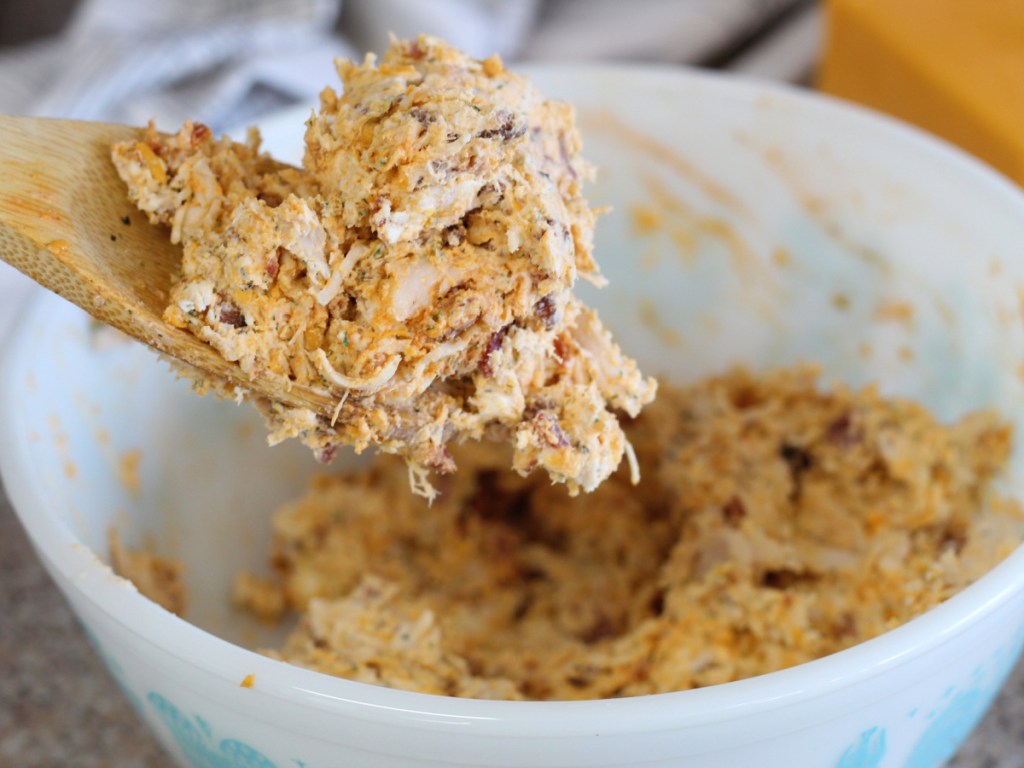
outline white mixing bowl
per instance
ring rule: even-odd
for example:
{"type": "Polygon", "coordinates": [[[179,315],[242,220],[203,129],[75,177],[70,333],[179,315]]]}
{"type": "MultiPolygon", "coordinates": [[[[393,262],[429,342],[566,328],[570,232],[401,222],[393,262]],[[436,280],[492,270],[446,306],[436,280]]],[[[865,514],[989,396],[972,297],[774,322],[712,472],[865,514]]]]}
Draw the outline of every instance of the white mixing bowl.
{"type": "MultiPolygon", "coordinates": [[[[1024,548],[947,603],[893,631],[833,656],[758,678],[692,691],[628,699],[571,703],[471,701],[391,690],[315,674],[244,649],[271,638],[227,608],[230,579],[239,568],[259,568],[268,550],[268,515],[278,503],[296,495],[317,467],[300,445],[265,448],[260,424],[248,409],[194,395],[151,353],[90,322],[55,296],[39,295],[6,349],[0,371],[0,455],[4,483],[35,547],[138,712],[181,765],[196,768],[366,766],[785,766],[847,768],[935,766],[951,754],[995,695],[1024,644],[1024,548]],[[142,597],[105,567],[107,529],[113,523],[133,545],[151,537],[160,551],[185,560],[192,606],[185,622],[142,597]]],[[[917,397],[946,419],[979,407],[996,406],[1024,435],[1024,193],[971,159],[913,130],[839,103],[790,89],[674,70],[587,67],[531,71],[543,92],[578,104],[588,156],[603,169],[590,198],[615,207],[598,228],[598,257],[611,287],[586,295],[648,372],[683,382],[742,360],[756,366],[815,359],[830,378],[856,384],[878,381],[885,392],[917,397]]],[[[304,110],[266,124],[267,146],[287,159],[299,156],[304,110]]],[[[1016,451],[1005,484],[1005,491],[1024,499],[1024,451],[1016,451]]]]}

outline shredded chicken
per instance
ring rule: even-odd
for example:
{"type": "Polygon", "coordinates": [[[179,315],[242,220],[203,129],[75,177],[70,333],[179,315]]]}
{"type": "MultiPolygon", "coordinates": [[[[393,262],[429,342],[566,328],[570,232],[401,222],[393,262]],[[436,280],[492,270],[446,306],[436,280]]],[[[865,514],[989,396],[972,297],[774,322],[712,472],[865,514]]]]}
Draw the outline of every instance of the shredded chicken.
{"type": "Polygon", "coordinates": [[[497,57],[476,61],[435,38],[395,41],[380,61],[338,62],[343,94],[327,88],[308,123],[303,169],[282,166],[261,153],[255,131],[245,145],[214,139],[204,125],[189,122],[175,136],[162,136],[151,126],[145,141],[115,145],[112,158],[136,205],[183,246],[182,275],[171,294],[165,320],[198,335],[254,378],[266,377],[323,390],[339,400],[334,417],[257,401],[271,423],[271,441],[297,436],[328,460],[340,444],[404,456],[419,493],[434,495],[430,474],[454,469],[449,443],[488,438],[514,445],[513,468],[524,474],[540,468],[572,493],[593,490],[615,470],[627,450],[618,415],[635,416],[655,395],[655,387],[620,350],[593,311],[581,305],[572,290],[578,277],[603,283],[591,253],[595,217],[580,190],[593,171],[582,157],[572,107],[545,99],[523,78],[506,71],[497,57]]]}

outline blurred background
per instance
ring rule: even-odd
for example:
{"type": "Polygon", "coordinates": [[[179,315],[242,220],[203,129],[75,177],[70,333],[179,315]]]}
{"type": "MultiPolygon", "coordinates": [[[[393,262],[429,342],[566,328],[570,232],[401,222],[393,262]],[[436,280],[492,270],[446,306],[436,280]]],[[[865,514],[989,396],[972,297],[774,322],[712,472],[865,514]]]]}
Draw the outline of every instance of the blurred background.
{"type": "Polygon", "coordinates": [[[685,63],[793,80],[809,76],[818,50],[819,9],[813,0],[516,0],[180,0],[142,3],[134,0],[5,0],[0,6],[0,111],[140,123],[154,117],[161,125],[199,118],[219,133],[293,102],[312,102],[323,85],[336,82],[331,61],[336,56],[357,56],[386,48],[389,32],[401,37],[432,33],[481,58],[497,52],[507,61],[542,60],[604,60],[685,63]]]}

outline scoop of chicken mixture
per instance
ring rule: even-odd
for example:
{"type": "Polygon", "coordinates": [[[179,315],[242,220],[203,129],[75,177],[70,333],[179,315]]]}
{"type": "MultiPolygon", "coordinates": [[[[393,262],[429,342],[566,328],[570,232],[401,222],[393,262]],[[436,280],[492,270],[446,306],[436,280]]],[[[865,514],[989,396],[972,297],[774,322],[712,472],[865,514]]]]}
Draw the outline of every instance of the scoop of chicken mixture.
{"type": "Polygon", "coordinates": [[[654,397],[655,386],[617,346],[594,312],[572,294],[577,276],[602,283],[591,252],[595,215],[580,192],[593,170],[580,155],[580,140],[570,105],[544,99],[525,79],[505,71],[498,57],[477,61],[434,38],[395,42],[379,61],[369,54],[362,64],[339,61],[343,95],[328,87],[307,126],[303,169],[282,166],[260,152],[255,130],[245,145],[214,138],[204,125],[189,122],[175,136],[162,136],[151,126],[145,140],[115,145],[112,157],[134,203],[184,247],[181,278],[172,291],[164,319],[204,339],[253,378],[266,377],[318,389],[337,399],[333,415],[255,400],[271,423],[271,442],[299,436],[326,462],[341,444],[403,455],[415,492],[432,497],[431,473],[455,469],[448,443],[484,438],[511,443],[513,468],[523,475],[539,467],[574,493],[595,489],[631,453],[616,414],[634,416],[654,397]]]}

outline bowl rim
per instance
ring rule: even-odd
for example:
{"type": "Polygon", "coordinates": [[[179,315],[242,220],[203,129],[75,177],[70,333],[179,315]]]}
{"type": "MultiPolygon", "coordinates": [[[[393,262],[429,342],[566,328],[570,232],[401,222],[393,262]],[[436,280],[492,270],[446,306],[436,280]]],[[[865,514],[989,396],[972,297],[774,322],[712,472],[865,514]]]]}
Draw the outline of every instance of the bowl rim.
{"type": "MultiPolygon", "coordinates": [[[[19,407],[13,396],[19,361],[33,356],[32,328],[45,324],[54,304],[64,301],[38,288],[0,350],[0,475],[12,505],[41,559],[64,590],[73,590],[99,612],[159,650],[235,686],[247,674],[255,674],[260,693],[290,703],[374,722],[403,723],[412,727],[498,735],[522,738],[648,732],[690,727],[813,700],[841,688],[869,680],[948,642],[1024,590],[1024,544],[974,583],[931,610],[879,636],[826,657],[764,675],[700,689],[607,700],[571,701],[499,701],[466,699],[392,689],[334,677],[281,662],[225,641],[171,614],[135,591],[127,581],[111,576],[111,570],[53,513],[45,483],[32,470],[26,435],[18,433],[19,407]]],[[[698,86],[714,97],[752,102],[767,97],[811,115],[913,147],[958,172],[975,187],[1019,209],[1024,222],[1024,193],[1005,177],[949,143],[892,118],[830,96],[786,84],[678,67],[651,65],[569,65],[550,63],[525,65],[519,69],[532,75],[598,81],[604,78],[641,78],[645,86],[674,89],[698,86]]],[[[265,125],[303,108],[291,107],[260,121],[265,125]]]]}

